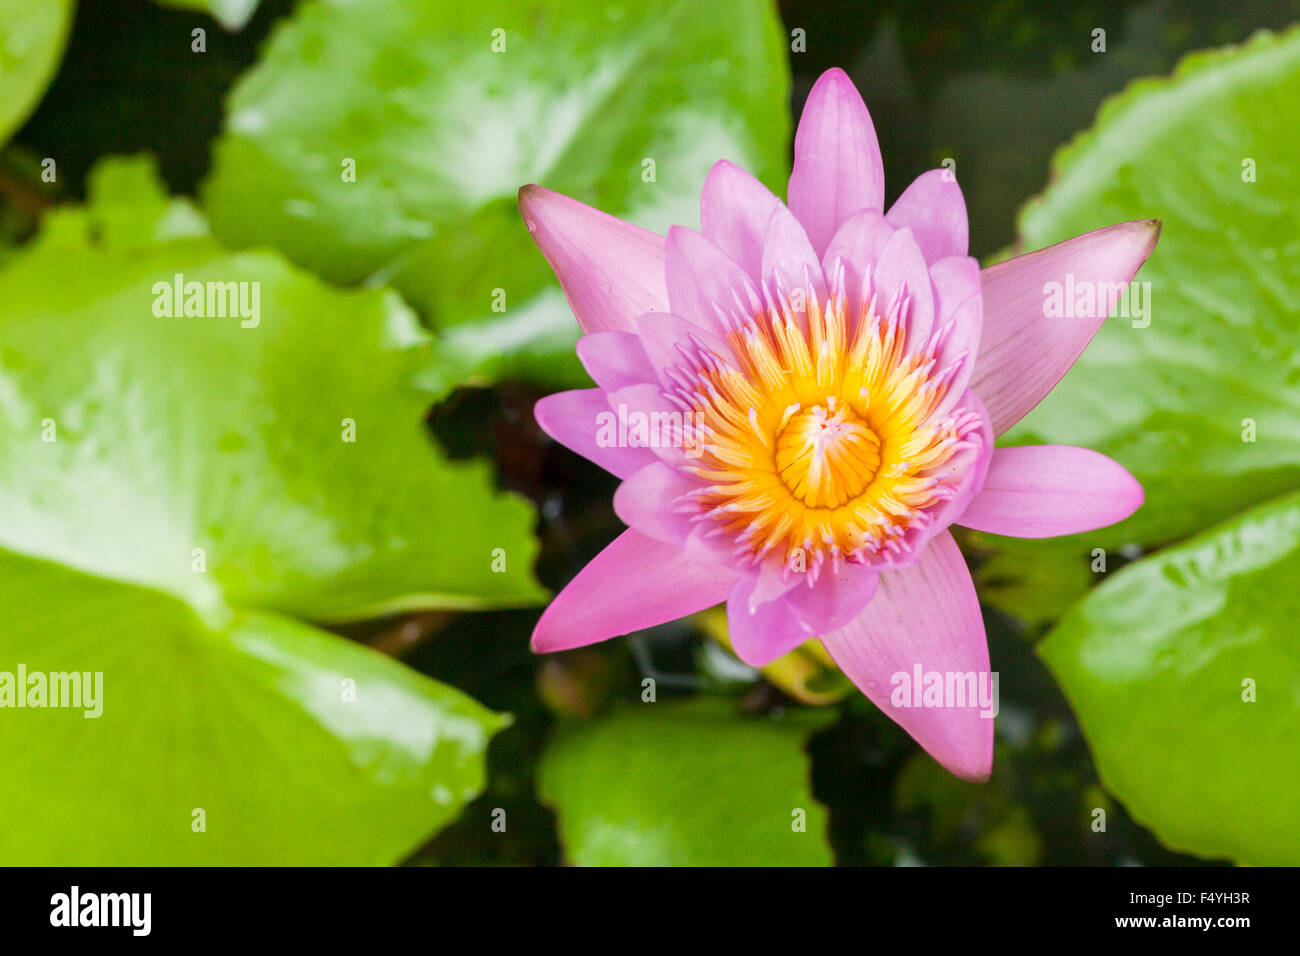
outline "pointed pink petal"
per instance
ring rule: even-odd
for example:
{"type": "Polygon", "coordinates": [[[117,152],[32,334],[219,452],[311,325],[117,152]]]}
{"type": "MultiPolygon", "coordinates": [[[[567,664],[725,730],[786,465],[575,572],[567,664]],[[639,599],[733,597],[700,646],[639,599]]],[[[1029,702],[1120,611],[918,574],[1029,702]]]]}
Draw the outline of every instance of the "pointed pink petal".
{"type": "Polygon", "coordinates": [[[701,232],[756,281],[760,280],[764,232],[770,216],[780,202],[758,179],[724,159],[713,166],[706,178],[701,197],[701,232]]]}
{"type": "Polygon", "coordinates": [[[617,219],[563,195],[532,184],[519,189],[520,211],[533,237],[558,278],[581,328],[586,332],[609,330],[631,330],[638,314],[668,311],[668,297],[665,281],[663,240],[657,235],[617,219]]]}
{"type": "Polygon", "coordinates": [[[1161,229],[1159,220],[1139,220],[1106,227],[984,269],[982,275],[984,317],[980,348],[971,385],[986,403],[997,435],[1007,431],[1049,393],[1075,362],[1118,301],[1121,284],[1129,282],[1153,249],[1161,229]],[[1076,288],[1090,282],[1101,304],[1085,317],[1048,316],[1048,283],[1068,283],[1076,288]]]}
{"type": "Polygon", "coordinates": [[[985,781],[991,772],[993,749],[993,719],[980,716],[980,707],[896,707],[891,699],[895,689],[894,674],[906,674],[910,680],[917,664],[926,672],[985,675],[989,673],[988,647],[972,578],[950,533],[935,537],[919,562],[902,570],[881,572],[877,594],[852,623],[821,638],[827,651],[856,686],[950,772],[970,781],[985,781]]]}
{"type": "Polygon", "coordinates": [[[742,576],[733,587],[726,602],[729,636],[733,649],[741,660],[754,667],[762,667],[808,640],[850,623],[870,601],[876,590],[878,577],[875,571],[859,565],[843,565],[838,572],[824,568],[811,589],[801,580],[775,599],[760,603],[758,575],[742,576]]]}
{"type": "Polygon", "coordinates": [[[630,530],[619,536],[577,574],[544,611],[533,633],[531,643],[534,652],[545,653],[584,646],[701,611],[724,600],[734,581],[732,572],[703,565],[688,559],[681,550],[630,530]]]}
{"type": "Polygon", "coordinates": [[[650,314],[640,317],[637,322],[637,331],[643,350],[656,374],[655,380],[667,385],[669,381],[663,373],[665,369],[686,365],[687,360],[682,350],[693,355],[699,346],[728,361],[733,361],[731,349],[724,340],[712,332],[673,313],[661,314],[650,314]]]}
{"type": "Polygon", "coordinates": [[[934,321],[933,291],[928,266],[910,231],[906,229],[897,229],[886,242],[873,272],[873,286],[876,291],[878,311],[885,314],[891,298],[900,286],[904,286],[911,305],[907,314],[907,332],[906,345],[909,350],[922,350],[928,344],[934,321]]]}
{"type": "Polygon", "coordinates": [[[939,323],[946,321],[956,310],[972,296],[981,294],[981,279],[978,261],[970,256],[953,256],[930,262],[930,273],[935,295],[935,310],[939,323]]]}
{"type": "Polygon", "coordinates": [[[587,334],[578,340],[576,347],[577,354],[584,367],[595,382],[604,390],[613,390],[634,384],[657,381],[655,369],[648,358],[638,335],[632,332],[608,331],[587,334]]]}
{"type": "Polygon", "coordinates": [[[535,417],[540,427],[556,441],[620,478],[626,478],[642,467],[658,460],[652,450],[644,448],[618,447],[617,442],[617,416],[611,409],[605,391],[597,388],[556,393],[539,400],[535,406],[535,417]],[[611,426],[616,440],[610,442],[611,426]]]}
{"type": "Polygon", "coordinates": [[[982,489],[958,520],[961,525],[985,532],[1023,538],[1039,538],[1071,534],[1109,526],[1127,518],[1144,502],[1144,491],[1135,478],[1116,461],[1089,449],[1070,446],[1046,445],[1002,448],[995,451],[982,489]]]}
{"type": "Polygon", "coordinates": [[[691,480],[675,468],[663,462],[656,462],[639,470],[624,481],[615,492],[613,503],[615,513],[625,524],[647,536],[684,549],[695,524],[690,515],[681,511],[679,499],[700,488],[699,483],[691,480]]]}
{"type": "MultiPolygon", "coordinates": [[[[778,206],[770,217],[765,230],[761,269],[762,279],[766,282],[776,279],[787,295],[798,289],[805,289],[809,280],[820,299],[825,297],[825,285],[820,259],[801,225],[786,207],[778,206]]],[[[794,303],[798,312],[806,312],[794,303]]]]}
{"type": "Polygon", "coordinates": [[[961,190],[950,170],[936,169],[924,173],[912,182],[886,214],[887,221],[896,228],[907,228],[911,230],[927,262],[933,263],[947,257],[968,255],[968,225],[967,212],[961,190]]]}
{"type": "Polygon", "coordinates": [[[730,568],[738,576],[749,571],[748,561],[737,557],[735,546],[727,536],[716,533],[716,529],[698,523],[691,531],[682,549],[689,558],[701,564],[730,568]]]}
{"type": "Polygon", "coordinates": [[[760,564],[757,574],[753,574],[754,581],[748,596],[749,605],[754,606],[768,603],[782,596],[801,583],[800,578],[785,573],[783,561],[778,557],[771,555],[760,564]]]}
{"type": "Polygon", "coordinates": [[[789,607],[780,599],[761,604],[751,611],[752,595],[755,586],[756,576],[744,576],[735,582],[727,599],[728,636],[733,650],[742,661],[753,667],[763,667],[817,635],[807,632],[789,607]]]}
{"type": "Polygon", "coordinates": [[[789,181],[788,202],[791,210],[804,227],[818,255],[824,252],[839,226],[851,215],[863,209],[883,210],[884,174],[877,137],[868,110],[850,78],[840,69],[830,69],[816,81],[804,107],[795,137],[793,170],[789,181]]]}
{"type": "Polygon", "coordinates": [[[733,308],[733,290],[743,290],[747,284],[754,288],[745,271],[715,245],[695,231],[679,226],[671,226],[666,242],[666,278],[671,312],[719,335],[725,335],[726,330],[720,322],[714,308],[715,304],[730,312],[733,308]]]}
{"type": "Polygon", "coordinates": [[[944,258],[931,265],[930,272],[936,298],[935,309],[935,334],[939,334],[946,326],[951,325],[937,354],[936,370],[941,372],[956,363],[957,369],[948,387],[948,391],[935,412],[936,416],[945,416],[961,397],[968,385],[974,369],[982,330],[982,297],[980,291],[980,273],[977,261],[970,256],[944,258]]]}
{"type": "MultiPolygon", "coordinates": [[[[629,441],[649,441],[649,453],[673,466],[689,464],[700,456],[697,452],[700,435],[690,427],[694,420],[669,398],[658,384],[637,384],[609,393],[607,397],[610,407],[624,415],[627,425],[629,441]]],[[[650,463],[642,459],[642,465],[650,463]]]]}
{"type": "MultiPolygon", "coordinates": [[[[822,260],[824,275],[833,280],[837,268],[843,268],[845,276],[845,289],[849,316],[856,318],[863,303],[861,297],[864,275],[875,266],[887,242],[895,230],[878,210],[865,210],[848,217],[839,227],[826,250],[822,260]]],[[[878,308],[883,310],[888,303],[878,301],[878,308]]]]}
{"type": "MultiPolygon", "coordinates": [[[[968,386],[975,367],[982,324],[982,297],[977,293],[967,299],[949,318],[953,326],[936,354],[936,366],[940,371],[955,365],[956,370],[949,385],[949,389],[933,414],[937,417],[947,415],[969,390],[968,386]]],[[[991,430],[988,444],[992,444],[991,430]]]]}

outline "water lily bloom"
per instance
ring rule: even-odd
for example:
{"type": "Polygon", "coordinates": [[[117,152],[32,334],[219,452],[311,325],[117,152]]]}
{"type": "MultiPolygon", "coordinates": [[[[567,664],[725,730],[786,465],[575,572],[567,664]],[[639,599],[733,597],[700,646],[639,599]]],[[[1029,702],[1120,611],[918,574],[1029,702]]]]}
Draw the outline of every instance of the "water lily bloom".
{"type": "Polygon", "coordinates": [[[994,448],[994,440],[1033,408],[1073,365],[1156,243],[1158,220],[1117,224],[981,270],[968,254],[967,215],[959,186],[948,169],[926,172],[887,211],[878,139],[863,100],[842,70],[831,70],[817,80],[799,122],[786,204],[735,164],[718,161],[703,182],[700,231],[674,226],[664,238],[535,185],[520,190],[522,216],[558,278],[583,332],[576,352],[598,387],[553,394],[537,403],[536,420],[551,437],[622,479],[613,506],[627,527],[549,604],[531,639],[539,653],[575,648],[725,603],[731,642],[740,659],[759,667],[816,637],[856,686],[953,773],[973,781],[989,777],[994,724],[974,703],[898,701],[896,674],[988,675],[990,656],[972,578],[948,528],[953,524],[1004,535],[1038,538],[1086,531],[1123,520],[1141,504],[1144,491],[1123,467],[1094,451],[1066,446],[994,448]],[[1067,317],[1044,308],[1047,287],[1089,290],[1067,317]]]}

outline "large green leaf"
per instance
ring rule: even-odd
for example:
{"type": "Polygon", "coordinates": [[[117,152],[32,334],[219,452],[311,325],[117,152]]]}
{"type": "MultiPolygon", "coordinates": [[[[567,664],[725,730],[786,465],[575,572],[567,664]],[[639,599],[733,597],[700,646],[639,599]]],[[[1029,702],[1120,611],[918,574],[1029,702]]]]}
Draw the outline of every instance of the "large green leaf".
{"type": "Polygon", "coordinates": [[[788,70],[777,19],[768,0],[642,4],[562,0],[486,0],[364,0],[308,3],[276,31],[260,62],[234,89],[205,200],[217,235],[238,246],[268,243],[332,280],[349,283],[378,275],[395,285],[439,327],[463,326],[447,343],[486,374],[528,374],[554,381],[582,377],[570,351],[577,329],[558,287],[519,217],[515,197],[521,184],[539,182],[654,230],[698,222],[698,193],[707,169],[719,158],[732,159],[777,186],[786,172],[788,70]],[[504,290],[506,312],[492,312],[496,289],[504,290]],[[355,182],[343,181],[346,160],[355,161],[355,182]],[[654,161],[654,182],[645,182],[646,160],[654,161]]]}
{"type": "Polygon", "coordinates": [[[37,861],[39,849],[68,862],[324,861],[390,862],[446,820],[480,784],[482,746],[500,721],[467,698],[289,617],[337,621],[405,608],[500,606],[534,602],[532,511],[523,501],[496,493],[484,464],[444,462],[425,435],[420,421],[429,399],[410,384],[413,373],[434,363],[429,342],[395,293],[334,291],[267,252],[231,253],[203,234],[204,221],[190,206],[168,202],[140,161],[107,165],[93,178],[91,207],[53,214],[39,241],[0,274],[0,555],[8,622],[0,626],[0,669],[103,670],[106,700],[102,718],[66,726],[67,713],[26,711],[24,731],[0,737],[0,761],[24,769],[0,790],[4,818],[26,821],[0,837],[0,859],[37,861]],[[157,287],[183,280],[258,283],[259,318],[157,316],[157,287]],[[209,809],[208,833],[191,841],[177,802],[209,809]],[[30,795],[49,795],[48,832],[16,810],[34,807],[30,795]],[[344,678],[356,681],[356,704],[345,700],[344,678]],[[110,812],[117,822],[105,829],[94,822],[110,812]],[[496,547],[507,570],[492,570],[496,547]]]}
{"type": "Polygon", "coordinates": [[[1300,96],[1300,30],[1278,36],[1263,33],[1239,48],[1189,56],[1171,79],[1142,80],[1102,108],[1094,129],[1057,154],[1054,183],[1020,218],[1021,245],[1031,250],[1113,222],[1152,216],[1165,221],[1160,243],[1137,279],[1149,283],[1149,327],[1134,327],[1134,319],[1112,316],[1061,385],[1008,436],[1011,442],[1087,445],[1127,465],[1146,487],[1146,503],[1131,519],[1113,528],[1033,547],[1028,552],[1088,566],[1090,549],[1171,542],[1300,484],[1300,204],[1300,127],[1293,120],[1293,105],[1300,96]]]}
{"type": "Polygon", "coordinates": [[[60,60],[75,7],[75,0],[0,0],[0,144],[4,143],[31,113],[54,74],[60,60]]]}
{"type": "Polygon", "coordinates": [[[1040,646],[1040,652],[1070,698],[1093,751],[1102,781],[1138,819],[1174,849],[1255,864],[1300,864],[1300,789],[1300,737],[1300,589],[1300,496],[1299,492],[1254,509],[1186,543],[1124,568],[1072,610],[1040,646]]]}
{"type": "Polygon", "coordinates": [[[825,713],[808,711],[795,713],[782,720],[740,718],[731,703],[715,699],[700,699],[687,703],[644,703],[601,720],[573,725],[559,732],[544,755],[539,772],[540,797],[555,808],[567,857],[578,865],[828,865],[833,861],[826,840],[826,813],[810,791],[809,762],[802,748],[809,733],[824,722],[825,713]],[[799,819],[806,828],[801,832],[794,827],[799,819]]]}
{"type": "MultiPolygon", "coordinates": [[[[532,510],[523,500],[494,492],[488,464],[443,462],[421,428],[428,397],[407,383],[417,369],[435,360],[413,317],[394,294],[376,291],[342,293],[305,276],[271,253],[231,253],[205,236],[136,245],[133,239],[157,198],[132,191],[139,185],[130,169],[111,170],[98,208],[53,223],[45,241],[0,278],[0,299],[6,310],[0,356],[5,370],[5,454],[0,463],[0,545],[166,591],[200,604],[215,599],[334,621],[413,607],[478,607],[536,603],[543,592],[530,580],[532,510]],[[154,317],[154,283],[173,284],[176,273],[187,281],[259,283],[260,319],[154,317]],[[194,548],[206,550],[207,573],[190,571],[194,548]],[[42,442],[44,420],[53,420],[58,441],[42,442]],[[492,572],[495,548],[504,550],[506,572],[492,572]]],[[[196,229],[181,207],[159,208],[156,231],[196,229]]]]}
{"type": "Polygon", "coordinates": [[[167,595],[77,573],[64,567],[0,551],[0,594],[7,620],[0,628],[0,671],[102,673],[102,714],[88,719],[83,709],[0,709],[5,731],[0,744],[0,812],[8,823],[0,837],[0,862],[6,865],[381,865],[400,859],[452,818],[484,785],[483,753],[489,737],[505,722],[454,689],[430,680],[381,655],[278,614],[222,608],[195,609],[167,595]]]}

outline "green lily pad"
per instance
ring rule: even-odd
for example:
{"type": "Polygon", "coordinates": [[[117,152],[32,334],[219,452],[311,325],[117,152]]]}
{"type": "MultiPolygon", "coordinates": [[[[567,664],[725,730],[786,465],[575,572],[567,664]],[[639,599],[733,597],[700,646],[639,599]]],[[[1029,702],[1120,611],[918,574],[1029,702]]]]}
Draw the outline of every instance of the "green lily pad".
{"type": "Polygon", "coordinates": [[[0,812],[12,823],[0,837],[0,863],[25,866],[178,865],[386,865],[401,859],[448,822],[483,788],[486,741],[507,722],[453,688],[434,682],[373,651],[278,614],[229,608],[197,610],[172,596],[79,573],[63,566],[0,551],[0,593],[8,612],[0,631],[0,673],[81,673],[84,690],[100,686],[76,708],[0,709],[5,731],[0,748],[7,772],[0,777],[0,812]]]}
{"type": "Polygon", "coordinates": [[[1125,316],[1117,309],[1061,384],[1007,436],[1008,443],[1069,443],[1099,450],[1127,466],[1146,488],[1146,503],[1133,517],[1115,527],[1017,549],[1070,575],[1090,566],[1092,549],[1166,544],[1300,485],[1300,204],[1300,129],[1292,118],[1292,105],[1300,95],[1300,30],[1277,36],[1262,32],[1245,45],[1189,56],[1170,79],[1141,80],[1102,107],[1094,127],[1056,155],[1053,185],[1020,216],[1021,246],[1032,250],[1117,221],[1155,217],[1165,222],[1158,247],[1137,277],[1142,294],[1125,316]]]}
{"type": "Polygon", "coordinates": [[[146,163],[108,163],[93,176],[90,207],[55,212],[40,237],[0,274],[0,561],[11,612],[0,627],[0,670],[103,671],[104,715],[92,721],[71,710],[0,711],[0,721],[22,713],[24,731],[0,735],[0,761],[23,770],[0,786],[0,814],[25,823],[0,835],[0,860],[7,862],[392,862],[446,822],[481,785],[483,747],[501,721],[463,695],[299,621],[347,620],[411,608],[533,604],[544,595],[531,576],[533,513],[524,501],[496,492],[486,464],[445,462],[422,430],[429,397],[411,383],[435,361],[431,345],[395,292],[333,290],[269,252],[232,253],[205,235],[203,218],[186,203],[166,200],[146,163]],[[180,282],[233,283],[244,311],[224,310],[205,294],[200,316],[168,313],[164,298],[180,282]],[[43,831],[24,814],[38,797],[59,808],[43,831]],[[208,808],[207,833],[191,841],[190,808],[208,808]],[[355,681],[355,702],[348,700],[344,679],[355,681]]]}
{"type": "Polygon", "coordinates": [[[38,4],[26,0],[0,0],[0,144],[6,142],[31,113],[54,75],[62,55],[75,8],[75,0],[42,0],[38,4]]]}
{"type": "Polygon", "coordinates": [[[783,36],[772,5],[762,0],[646,4],[496,0],[468,4],[442,0],[364,0],[305,5],[276,30],[259,64],[243,77],[233,92],[204,199],[216,233],[234,246],[272,244],[295,262],[341,284],[381,279],[396,287],[440,329],[457,328],[447,344],[485,376],[523,374],[553,382],[586,382],[571,349],[578,330],[557,284],[519,217],[515,194],[524,183],[538,182],[660,233],[673,223],[698,223],[698,193],[709,166],[726,157],[779,187],[788,171],[788,73],[783,36]]]}
{"type": "Polygon", "coordinates": [[[829,865],[833,861],[826,837],[827,813],[812,797],[805,743],[808,735],[826,722],[830,712],[800,711],[781,719],[744,719],[735,713],[734,704],[715,699],[699,699],[685,703],[643,703],[596,722],[575,724],[559,732],[544,754],[539,771],[540,798],[556,810],[563,844],[570,861],[582,866],[829,865]]]}
{"type": "Polygon", "coordinates": [[[1300,864],[1300,793],[1294,784],[1300,773],[1300,639],[1295,626],[1300,610],[1300,493],[1253,509],[1193,539],[1120,570],[1067,614],[1038,648],[1074,706],[1105,786],[1171,849],[1258,865],[1300,864]]]}

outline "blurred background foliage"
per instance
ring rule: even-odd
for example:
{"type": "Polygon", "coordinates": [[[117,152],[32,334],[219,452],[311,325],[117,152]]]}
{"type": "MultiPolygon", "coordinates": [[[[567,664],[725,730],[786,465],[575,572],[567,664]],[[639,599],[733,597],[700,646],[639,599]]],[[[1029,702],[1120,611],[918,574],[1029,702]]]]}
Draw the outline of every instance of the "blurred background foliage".
{"type": "Polygon", "coordinates": [[[25,824],[0,839],[0,862],[1123,864],[1300,861],[1294,830],[1300,691],[1293,584],[1300,576],[1298,356],[1300,142],[1291,108],[1300,92],[1299,2],[879,2],[727,0],[717,3],[202,0],[0,3],[0,460],[1,668],[104,670],[106,716],[9,711],[0,813],[25,824]],[[577,327],[514,207],[517,186],[535,180],[652,229],[698,224],[697,189],[716,158],[738,161],[783,195],[792,122],[817,75],[841,65],[866,97],[881,139],[890,201],[917,174],[952,158],[970,210],[972,253],[987,259],[1128,218],[1162,217],[1165,236],[1139,278],[1153,283],[1150,329],[1112,320],[1067,380],[1007,440],[1087,444],[1114,456],[1144,480],[1148,505],[1117,529],[1031,546],[968,533],[1001,692],[994,778],[981,787],[953,779],[849,686],[814,642],[759,673],[726,652],[725,622],[714,612],[572,653],[539,659],[527,649],[537,605],[621,530],[609,504],[616,480],[542,436],[530,408],[547,391],[586,383],[571,350],[577,327]],[[264,283],[264,329],[166,323],[148,312],[151,282],[174,274],[264,283]],[[1187,53],[1246,41],[1261,27],[1279,32],[1218,54],[1187,53]],[[39,443],[44,417],[63,429],[53,450],[39,443]],[[207,833],[192,832],[191,808],[211,809],[207,833]],[[1261,681],[1257,703],[1241,702],[1243,678],[1261,681]],[[351,418],[359,440],[340,446],[339,423],[351,418]],[[196,580],[192,547],[212,561],[196,580]]]}

